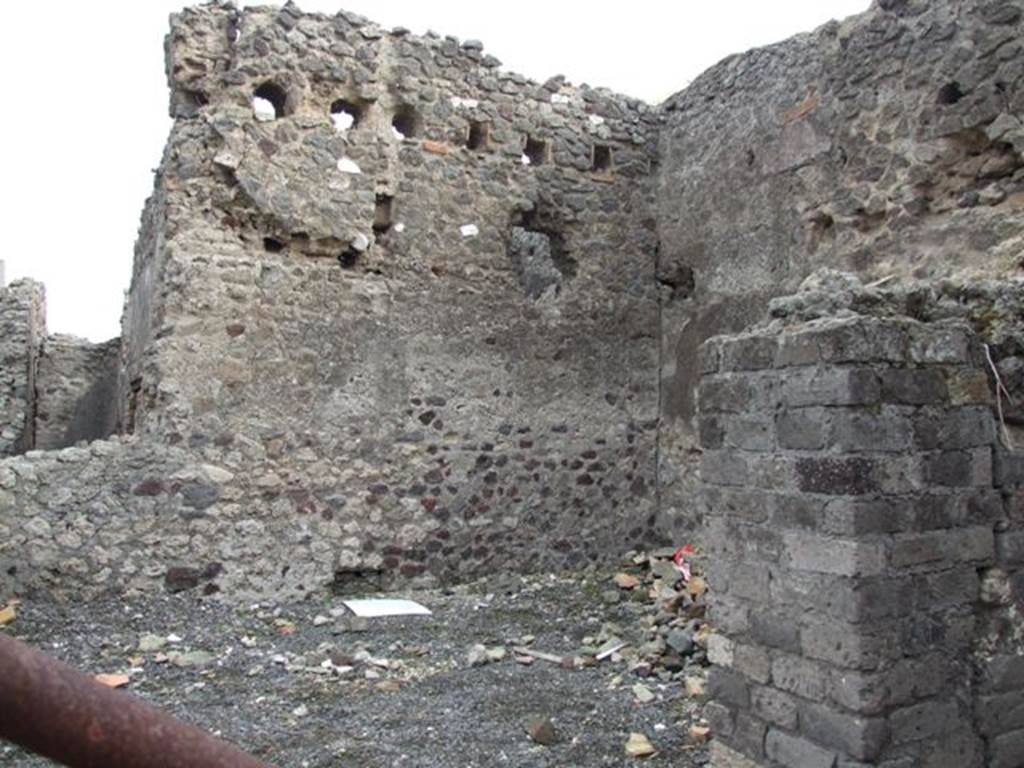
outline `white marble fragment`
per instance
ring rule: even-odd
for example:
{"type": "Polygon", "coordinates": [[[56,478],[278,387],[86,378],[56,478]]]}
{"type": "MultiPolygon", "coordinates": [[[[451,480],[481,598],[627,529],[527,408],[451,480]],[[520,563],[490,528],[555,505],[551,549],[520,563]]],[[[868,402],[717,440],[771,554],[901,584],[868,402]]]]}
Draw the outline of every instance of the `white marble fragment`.
{"type": "Polygon", "coordinates": [[[359,166],[349,158],[343,157],[337,161],[337,168],[340,172],[355,174],[361,174],[362,172],[359,166]]]}

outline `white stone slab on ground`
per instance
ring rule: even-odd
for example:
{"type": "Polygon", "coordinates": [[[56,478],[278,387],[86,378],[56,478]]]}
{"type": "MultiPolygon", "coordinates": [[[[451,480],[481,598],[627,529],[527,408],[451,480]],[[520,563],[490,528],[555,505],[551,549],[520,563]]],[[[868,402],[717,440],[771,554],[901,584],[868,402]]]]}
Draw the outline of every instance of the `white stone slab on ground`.
{"type": "Polygon", "coordinates": [[[412,615],[431,615],[431,611],[424,606],[414,601],[405,599],[352,599],[341,602],[357,616],[369,618],[378,617],[412,615]]]}

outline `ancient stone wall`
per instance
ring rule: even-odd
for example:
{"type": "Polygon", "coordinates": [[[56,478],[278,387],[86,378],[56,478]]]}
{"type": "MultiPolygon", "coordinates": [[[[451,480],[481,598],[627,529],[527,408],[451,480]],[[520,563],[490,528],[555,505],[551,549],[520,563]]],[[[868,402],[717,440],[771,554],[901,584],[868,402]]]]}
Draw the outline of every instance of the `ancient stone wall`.
{"type": "Polygon", "coordinates": [[[45,334],[44,293],[42,285],[29,280],[19,280],[6,287],[0,287],[0,457],[20,453],[33,447],[35,440],[36,374],[42,338],[45,334]]]}
{"type": "Polygon", "coordinates": [[[848,764],[992,766],[1017,764],[1021,740],[1014,711],[1024,695],[1018,680],[999,671],[1019,661],[1020,616],[1009,616],[1020,604],[1013,553],[1017,458],[1000,448],[986,353],[973,330],[963,322],[855,316],[784,325],[780,322],[740,336],[714,338],[706,344],[699,402],[710,569],[717,590],[713,619],[721,632],[709,654],[718,665],[709,684],[721,761],[808,766],[848,764]]]}
{"type": "MultiPolygon", "coordinates": [[[[1015,401],[1002,402],[1011,439],[1020,427],[1024,364],[1020,285],[1007,280],[1021,246],[1020,2],[886,2],[860,17],[725,61],[659,108],[556,78],[540,85],[502,69],[478,42],[382,29],[359,17],[213,4],[175,14],[166,45],[174,127],[142,223],[124,316],[113,420],[126,439],[83,451],[11,459],[2,515],[33,525],[0,545],[13,568],[35,530],[50,559],[48,585],[68,559],[67,588],[156,588],[169,574],[217,572],[216,585],[230,593],[290,595],[355,578],[450,578],[502,568],[560,568],[700,533],[696,495],[700,449],[691,431],[699,346],[708,336],[744,327],[819,265],[844,266],[871,279],[914,274],[930,281],[900,293],[830,284],[771,307],[784,322],[803,322],[837,313],[964,321],[979,334],[1015,401]],[[161,509],[143,568],[102,565],[84,554],[91,522],[68,544],[52,544],[66,514],[64,487],[76,476],[107,536],[127,548],[135,509],[161,509]],[[231,548],[241,529],[247,537],[244,551],[231,548]]],[[[110,425],[99,350],[56,353],[56,346],[41,381],[41,420],[46,446],[101,435],[110,425]]],[[[32,587],[35,568],[21,567],[18,588],[32,587]]],[[[30,423],[16,413],[4,425],[30,423]]]]}
{"type": "Polygon", "coordinates": [[[882,0],[868,12],[777,44],[726,59],[662,105],[665,121],[661,136],[658,222],[661,247],[659,274],[665,299],[663,327],[666,426],[662,444],[665,509],[679,514],[684,529],[692,523],[693,462],[691,425],[699,343],[713,334],[740,331],[763,314],[771,297],[791,293],[807,275],[822,265],[854,272],[868,280],[892,276],[976,278],[1020,274],[1024,226],[1024,136],[1019,118],[1024,109],[1021,2],[882,0]]]}
{"type": "Polygon", "coordinates": [[[37,399],[35,418],[35,448],[46,450],[67,447],[81,441],[89,441],[106,438],[116,431],[116,394],[120,348],[120,337],[99,345],[73,336],[55,334],[47,337],[42,345],[38,366],[36,387],[37,399]]]}
{"type": "MultiPolygon", "coordinates": [[[[166,46],[175,126],[143,222],[125,315],[117,410],[122,429],[145,443],[189,451],[193,461],[245,478],[241,492],[201,492],[195,514],[215,530],[244,511],[267,535],[259,564],[219,557],[232,590],[280,594],[319,588],[332,579],[450,577],[502,567],[530,568],[575,566],[656,538],[657,302],[651,165],[656,149],[657,110],[606,91],[571,87],[559,78],[540,85],[501,70],[477,42],[383,30],[353,15],[301,15],[295,8],[238,10],[218,4],[176,14],[166,46]]],[[[128,492],[103,504],[105,520],[141,501],[128,492]]],[[[154,464],[148,473],[165,488],[175,488],[174,469],[154,464]]],[[[170,549],[160,549],[150,562],[179,567],[170,549]]],[[[27,508],[47,517],[45,489],[27,508]]],[[[109,584],[124,583],[123,572],[113,567],[104,572],[109,584]]],[[[63,470],[64,464],[44,461],[36,475],[63,470]]]]}

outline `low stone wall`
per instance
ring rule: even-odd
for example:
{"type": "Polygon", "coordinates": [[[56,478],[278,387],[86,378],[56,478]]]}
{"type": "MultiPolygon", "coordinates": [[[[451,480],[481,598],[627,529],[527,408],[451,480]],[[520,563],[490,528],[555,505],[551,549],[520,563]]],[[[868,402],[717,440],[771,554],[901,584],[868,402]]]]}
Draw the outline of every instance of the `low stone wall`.
{"type": "Polygon", "coordinates": [[[236,598],[295,598],[331,582],[337,560],[330,543],[344,535],[339,524],[325,515],[287,517],[271,514],[276,507],[292,504],[280,487],[281,480],[262,475],[253,478],[205,462],[200,454],[183,449],[164,447],[131,438],[115,439],[56,451],[37,451],[0,461],[0,594],[31,594],[38,589],[82,599],[101,592],[123,593],[193,589],[209,595],[224,590],[236,598]]]}
{"type": "Polygon", "coordinates": [[[1021,681],[1019,580],[1007,569],[1019,562],[1019,457],[1001,452],[993,470],[998,436],[983,349],[967,324],[853,316],[784,326],[780,322],[742,336],[716,337],[704,345],[698,419],[704,456],[701,473],[717,634],[709,651],[716,666],[709,681],[718,765],[853,766],[1019,766],[1021,681]]]}
{"type": "Polygon", "coordinates": [[[43,285],[29,280],[19,280],[0,290],[0,457],[15,454],[34,446],[35,379],[41,340],[45,333],[43,285]]]}

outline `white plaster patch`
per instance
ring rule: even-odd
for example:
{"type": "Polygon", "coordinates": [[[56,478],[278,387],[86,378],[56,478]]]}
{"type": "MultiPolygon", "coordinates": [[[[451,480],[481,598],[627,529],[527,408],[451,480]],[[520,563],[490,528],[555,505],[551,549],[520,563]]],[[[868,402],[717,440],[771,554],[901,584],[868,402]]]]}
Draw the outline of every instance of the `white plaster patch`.
{"type": "Polygon", "coordinates": [[[552,104],[567,104],[571,102],[571,99],[568,95],[556,93],[552,95],[550,100],[552,104]]]}
{"type": "Polygon", "coordinates": [[[337,169],[342,172],[356,174],[361,174],[362,172],[359,166],[349,158],[343,157],[338,160],[337,165],[337,169]]]}
{"type": "Polygon", "coordinates": [[[479,236],[479,228],[474,224],[468,224],[460,227],[460,231],[463,237],[467,238],[479,236]]]}
{"type": "Polygon", "coordinates": [[[400,233],[405,231],[406,226],[403,222],[399,222],[393,225],[394,231],[400,233]]]}
{"type": "Polygon", "coordinates": [[[359,252],[365,252],[369,246],[370,242],[369,238],[364,233],[357,233],[351,243],[352,247],[359,252]]]}
{"type": "Polygon", "coordinates": [[[454,96],[449,100],[453,107],[458,108],[476,108],[479,104],[478,100],[476,99],[454,96]]]}
{"type": "Polygon", "coordinates": [[[604,125],[606,119],[601,116],[597,115],[589,115],[589,119],[590,123],[596,126],[604,125]]]}
{"type": "Polygon", "coordinates": [[[520,156],[520,161],[522,165],[531,165],[531,161],[529,157],[529,156],[524,153],[520,156]]]}
{"type": "Polygon", "coordinates": [[[258,121],[273,121],[276,117],[276,111],[273,105],[269,100],[259,97],[253,97],[252,102],[252,106],[255,117],[258,121]]]}
{"type": "Polygon", "coordinates": [[[340,111],[341,112],[331,113],[331,119],[337,133],[342,133],[350,129],[354,123],[354,116],[348,112],[340,111]]]}

